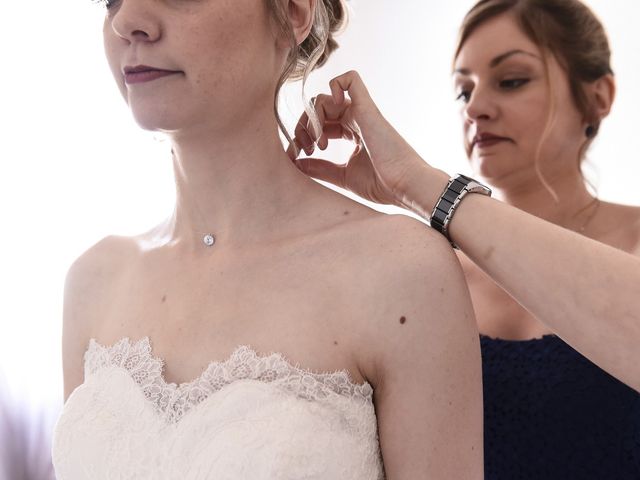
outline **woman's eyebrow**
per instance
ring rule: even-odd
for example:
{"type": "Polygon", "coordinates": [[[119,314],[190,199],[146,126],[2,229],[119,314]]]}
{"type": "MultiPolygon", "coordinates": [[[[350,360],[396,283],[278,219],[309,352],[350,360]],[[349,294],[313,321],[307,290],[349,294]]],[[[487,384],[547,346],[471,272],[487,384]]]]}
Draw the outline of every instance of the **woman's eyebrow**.
{"type": "Polygon", "coordinates": [[[535,58],[539,60],[543,60],[537,55],[523,50],[515,49],[500,55],[491,60],[489,64],[490,67],[493,68],[500,64],[504,60],[516,54],[522,54],[530,56],[535,58]]]}
{"type": "MultiPolygon", "coordinates": [[[[514,49],[499,55],[494,58],[489,62],[489,67],[493,68],[497,67],[501,62],[514,55],[518,54],[522,54],[530,56],[535,58],[539,60],[543,60],[539,56],[533,53],[518,49],[514,49]]],[[[471,71],[466,68],[459,68],[454,70],[453,74],[458,73],[464,75],[470,75],[471,71]]]]}

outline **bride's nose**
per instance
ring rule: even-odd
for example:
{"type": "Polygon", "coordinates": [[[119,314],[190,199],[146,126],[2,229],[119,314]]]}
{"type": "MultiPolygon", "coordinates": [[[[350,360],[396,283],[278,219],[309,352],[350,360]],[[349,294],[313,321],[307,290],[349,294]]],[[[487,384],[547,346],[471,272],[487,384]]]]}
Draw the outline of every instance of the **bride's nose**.
{"type": "Polygon", "coordinates": [[[113,11],[109,14],[112,30],[120,37],[126,40],[130,43],[139,42],[153,42],[159,40],[161,33],[160,22],[156,15],[157,13],[157,4],[154,9],[153,2],[149,0],[119,0],[119,5],[112,7],[113,11]]]}

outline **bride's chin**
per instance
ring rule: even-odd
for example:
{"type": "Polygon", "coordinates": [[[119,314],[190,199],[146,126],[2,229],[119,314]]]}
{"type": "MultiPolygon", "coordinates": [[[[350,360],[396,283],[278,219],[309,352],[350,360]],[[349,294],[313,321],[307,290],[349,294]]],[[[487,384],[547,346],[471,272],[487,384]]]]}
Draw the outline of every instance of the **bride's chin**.
{"type": "Polygon", "coordinates": [[[141,129],[149,131],[163,131],[165,132],[177,130],[182,123],[177,115],[166,112],[161,113],[159,112],[140,112],[133,109],[133,117],[136,123],[141,129]]]}

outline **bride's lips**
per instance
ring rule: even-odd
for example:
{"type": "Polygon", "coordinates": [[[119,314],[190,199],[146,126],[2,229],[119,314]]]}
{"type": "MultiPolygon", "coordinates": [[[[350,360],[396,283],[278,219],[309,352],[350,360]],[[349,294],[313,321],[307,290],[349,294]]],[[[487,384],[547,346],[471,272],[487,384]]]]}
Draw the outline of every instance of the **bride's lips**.
{"type": "Polygon", "coordinates": [[[140,65],[135,67],[124,67],[124,79],[126,84],[134,84],[148,82],[167,76],[177,74],[183,72],[161,69],[144,65],[140,65]]]}

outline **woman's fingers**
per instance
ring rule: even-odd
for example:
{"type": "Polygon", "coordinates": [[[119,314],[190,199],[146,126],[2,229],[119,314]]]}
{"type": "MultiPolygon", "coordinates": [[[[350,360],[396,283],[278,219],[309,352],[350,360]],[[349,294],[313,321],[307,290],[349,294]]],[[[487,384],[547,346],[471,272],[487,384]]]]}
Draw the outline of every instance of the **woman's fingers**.
{"type": "Polygon", "coordinates": [[[327,149],[329,138],[349,138],[352,136],[345,134],[341,134],[338,136],[327,136],[325,130],[327,125],[342,122],[346,113],[352,104],[348,99],[340,105],[335,104],[332,96],[321,94],[311,100],[318,120],[320,132],[318,133],[314,125],[306,111],[302,114],[295,128],[294,133],[295,144],[290,144],[286,152],[292,160],[298,157],[300,149],[304,150],[306,155],[312,155],[316,145],[322,150],[327,149]],[[298,151],[293,147],[298,146],[298,151]]]}
{"type": "Polygon", "coordinates": [[[354,140],[354,134],[351,130],[340,123],[335,122],[326,124],[323,131],[323,136],[329,139],[337,139],[354,140]]]}
{"type": "Polygon", "coordinates": [[[295,161],[299,155],[301,150],[300,146],[296,143],[297,141],[295,137],[294,137],[289,144],[287,148],[286,153],[290,160],[295,161]]]}
{"type": "Polygon", "coordinates": [[[350,111],[354,102],[358,102],[362,105],[373,104],[370,95],[358,73],[354,71],[350,71],[333,79],[330,83],[331,95],[321,94],[311,99],[316,119],[312,119],[307,111],[303,112],[295,128],[294,135],[294,140],[287,149],[288,156],[293,160],[297,158],[302,148],[307,156],[312,155],[316,145],[323,151],[328,147],[329,139],[335,139],[339,138],[353,140],[361,137],[358,124],[354,120],[353,115],[350,111]],[[345,92],[349,94],[349,98],[345,98],[345,92]]]}
{"type": "Polygon", "coordinates": [[[328,146],[328,140],[331,138],[346,138],[342,133],[337,136],[331,135],[327,136],[327,127],[337,125],[342,127],[345,125],[344,118],[352,102],[349,100],[340,105],[336,104],[332,96],[328,95],[323,95],[319,97],[317,104],[317,110],[322,121],[323,125],[323,131],[318,139],[317,144],[320,149],[325,150],[328,146]]]}
{"type": "MultiPolygon", "coordinates": [[[[308,112],[305,110],[298,121],[294,130],[294,138],[297,140],[296,143],[298,147],[304,150],[307,155],[312,155],[316,141],[318,141],[318,136],[313,127],[313,123],[310,119],[308,112]]],[[[312,98],[312,103],[321,127],[322,128],[326,114],[325,110],[321,108],[324,101],[323,96],[321,96],[312,98]]]]}
{"type": "Polygon", "coordinates": [[[330,95],[321,94],[313,98],[313,105],[319,125],[319,131],[317,131],[313,122],[307,116],[307,130],[316,144],[319,141],[325,124],[329,122],[333,122],[341,120],[350,103],[345,103],[338,105],[334,102],[333,97],[330,95]]]}
{"type": "Polygon", "coordinates": [[[340,104],[336,104],[332,95],[318,95],[316,102],[316,109],[320,118],[325,122],[331,122],[340,121],[351,104],[349,100],[340,104]]]}
{"type": "Polygon", "coordinates": [[[358,72],[352,70],[332,79],[330,82],[330,86],[334,102],[339,105],[343,103],[345,99],[344,93],[347,92],[350,98],[354,103],[367,104],[373,104],[373,101],[365,85],[358,72]]]}
{"type": "Polygon", "coordinates": [[[303,158],[295,161],[296,166],[304,173],[310,176],[323,181],[329,182],[342,188],[345,188],[345,177],[346,167],[343,165],[339,165],[326,160],[313,158],[303,158]]]}

